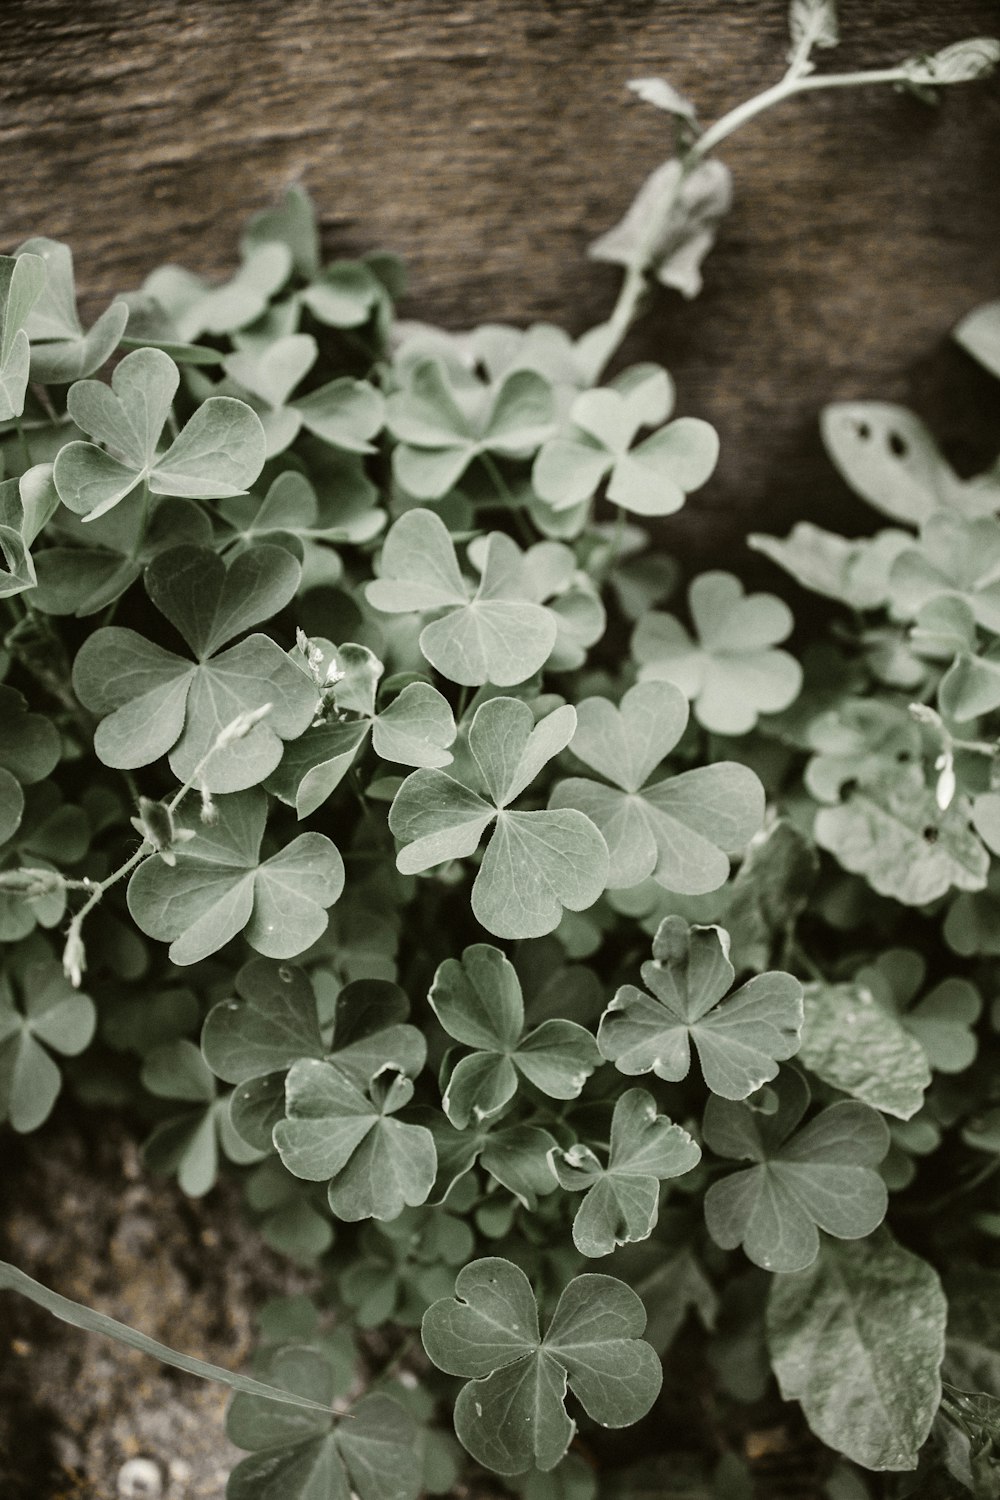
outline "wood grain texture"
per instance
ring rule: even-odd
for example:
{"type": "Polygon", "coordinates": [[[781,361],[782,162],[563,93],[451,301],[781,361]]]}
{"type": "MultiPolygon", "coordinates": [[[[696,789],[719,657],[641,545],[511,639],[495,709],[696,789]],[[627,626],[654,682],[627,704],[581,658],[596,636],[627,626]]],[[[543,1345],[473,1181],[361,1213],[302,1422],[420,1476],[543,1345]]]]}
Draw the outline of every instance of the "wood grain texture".
{"type": "MultiPolygon", "coordinates": [[[[614,269],[586,261],[586,245],[617,218],[669,142],[665,117],[625,93],[628,78],[664,72],[710,119],[777,76],[785,49],[785,0],[305,0],[87,0],[2,0],[0,26],[5,78],[1,125],[0,238],[7,247],[38,231],[70,240],[91,307],[171,257],[209,274],[231,267],[240,220],[298,179],[315,195],[331,253],[386,247],[404,255],[412,275],[407,312],[458,327],[480,319],[558,319],[578,331],[608,312],[618,282],[614,269]]],[[[948,330],[967,308],[1000,292],[1000,220],[996,184],[1000,89],[996,81],[948,92],[938,110],[881,89],[805,97],[766,115],[724,145],[738,194],[697,303],[664,293],[626,352],[662,360],[678,379],[681,409],[712,419],[722,432],[722,460],[713,481],[665,531],[672,544],[703,557],[728,548],[749,524],[783,527],[796,517],[864,525],[865,516],[829,469],[816,436],[816,412],[824,400],[868,396],[908,401],[929,417],[960,465],[987,461],[1000,443],[1000,406],[991,382],[946,342],[948,330]]],[[[838,68],[879,65],[998,27],[997,0],[843,0],[838,68]]]]}

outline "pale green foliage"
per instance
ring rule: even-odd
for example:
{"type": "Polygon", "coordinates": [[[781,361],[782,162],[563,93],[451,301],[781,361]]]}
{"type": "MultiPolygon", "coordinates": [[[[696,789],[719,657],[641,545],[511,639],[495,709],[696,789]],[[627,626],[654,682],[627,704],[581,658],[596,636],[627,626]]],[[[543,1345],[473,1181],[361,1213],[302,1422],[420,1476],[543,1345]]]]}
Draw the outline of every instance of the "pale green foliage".
{"type": "Polygon", "coordinates": [[[602,1054],[629,1076],[649,1072],[672,1082],[688,1076],[692,1043],[697,1050],[707,1086],[713,1093],[731,1099],[744,1099],[778,1074],[778,1064],[797,1053],[802,1022],[802,986],[792,975],[774,972],[756,975],[720,1005],[732,986],[736,974],[729,960],[729,934],[717,927],[688,927],[682,917],[668,917],[661,923],[653,942],[653,959],[642,965],[642,977],[653,996],[629,984],[619,989],[602,1017],[598,1039],[602,1054]]]}
{"type": "Polygon", "coordinates": [[[946,1304],[937,1275],[927,1263],[899,1246],[885,1230],[859,1243],[825,1242],[814,1264],[795,1275],[776,1277],[767,1310],[768,1338],[777,1377],[785,1398],[800,1400],[813,1428],[830,1444],[871,1469],[913,1469],[919,1448],[926,1438],[940,1398],[939,1368],[943,1357],[946,1304]]]}
{"type": "Polygon", "coordinates": [[[797,1130],[809,1102],[809,1088],[801,1074],[786,1070],[769,1093],[739,1104],[713,1095],[708,1102],[703,1126],[705,1143],[720,1156],[755,1163],[712,1184],[705,1201],[706,1220],[713,1239],[727,1249],[741,1244],[749,1259],[771,1271],[796,1271],[813,1263],[821,1245],[817,1227],[841,1239],[856,1239],[870,1234],[885,1215],[887,1196],[883,1181],[874,1169],[888,1150],[889,1134],[880,1114],[865,1104],[848,1101],[835,1103],[797,1130]]]}
{"type": "Polygon", "coordinates": [[[504,1474],[522,1473],[533,1465],[542,1470],[552,1469],[564,1455],[576,1430],[563,1405],[568,1387],[587,1413],[607,1427],[629,1426],[648,1410],[658,1393],[662,1374],[652,1349],[640,1339],[646,1322],[642,1303],[627,1286],[608,1276],[578,1276],[565,1287],[544,1334],[540,1333],[535,1297],[525,1273],[501,1258],[487,1258],[468,1265],[456,1279],[456,1298],[439,1301],[428,1310],[421,1328],[424,1346],[434,1363],[449,1373],[470,1378],[456,1401],[455,1422],[460,1439],[479,1461],[504,1474]]]}
{"type": "MultiPolygon", "coordinates": [[[[549,323],[448,332],[394,318],[403,272],[391,255],[324,262],[318,216],[299,185],[247,226],[235,271],[218,284],[170,265],[83,329],[67,246],[36,238],[0,261],[0,599],[11,623],[0,649],[0,1118],[21,1133],[90,1103],[148,1123],[142,1162],[196,1198],[224,1174],[242,1187],[251,1235],[294,1263],[304,1291],[262,1309],[258,1381],[178,1354],[1,1266],[0,1282],[64,1319],[236,1389],[228,1435],[249,1453],[229,1478],[229,1500],[405,1500],[482,1488],[457,1442],[526,1500],[591,1500],[678,1491],[746,1499],[753,1478],[728,1443],[778,1415],[770,1369],[822,1441],[872,1468],[912,1468],[936,1413],[945,1307],[934,1265],[948,1269],[952,1379],[914,1484],[995,1496],[997,1337],[988,1293],[997,1236],[1000,873],[1000,468],[953,468],[953,434],[885,402],[842,402],[823,414],[822,435],[839,476],[892,525],[852,540],[803,518],[786,538],[752,536],[755,550],[825,602],[796,637],[785,599],[717,568],[685,582],[653,522],[701,499],[720,446],[660,365],[621,362],[627,329],[658,283],[692,297],[732,193],[717,147],[738,126],[797,93],[881,80],[925,97],[993,69],[999,44],[978,38],[868,74],[825,74],[818,64],[839,38],[834,0],[792,0],[785,76],[711,125],[664,77],[632,82],[676,148],[593,252],[625,273],[611,316],[577,338],[549,323]],[[676,1368],[657,1411],[662,1364],[681,1357],[693,1373],[712,1456],[655,1453],[678,1414],[676,1368]],[[632,1445],[602,1435],[651,1415],[632,1445]],[[886,1214],[923,1260],[877,1229],[886,1214]],[[577,1274],[602,1257],[614,1276],[577,1274]]],[[[1000,374],[997,303],[964,318],[955,336],[986,373],[1000,374]]],[[[853,1471],[816,1458],[831,1495],[861,1494],[853,1471]]]]}
{"type": "Polygon", "coordinates": [[[786,603],[771,594],[745,595],[741,583],[730,573],[716,571],[700,575],[689,587],[688,601],[695,633],[694,639],[673,615],[654,611],[641,620],[634,634],[632,648],[641,680],[664,680],[676,684],[692,703],[695,716],[705,728],[721,734],[744,734],[753,728],[760,713],[774,713],[789,707],[801,687],[801,669],[791,654],[775,647],[790,634],[794,621],[786,603]]]}

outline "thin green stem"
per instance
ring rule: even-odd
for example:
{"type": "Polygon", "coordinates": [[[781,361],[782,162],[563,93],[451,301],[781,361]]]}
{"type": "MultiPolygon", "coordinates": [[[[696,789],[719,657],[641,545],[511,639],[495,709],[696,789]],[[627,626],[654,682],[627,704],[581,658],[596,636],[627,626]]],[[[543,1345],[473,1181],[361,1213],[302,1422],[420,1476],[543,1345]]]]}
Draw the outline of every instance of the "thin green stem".
{"type": "Polygon", "coordinates": [[[33,465],[33,461],[30,446],[22,420],[23,419],[19,416],[15,418],[15,425],[25,462],[25,469],[30,469],[33,465]]]}
{"type": "Polygon", "coordinates": [[[505,507],[510,511],[522,540],[527,547],[533,545],[535,540],[523,512],[523,508],[517,503],[492,455],[483,451],[479,456],[481,462],[505,507]]]}
{"type": "Polygon", "coordinates": [[[796,55],[784,77],[776,84],[730,110],[698,137],[680,159],[681,169],[673,193],[658,205],[658,210],[647,225],[633,263],[627,267],[616,303],[608,320],[603,326],[604,336],[599,364],[594,379],[598,378],[617,350],[633,322],[647,288],[649,261],[667,228],[685,178],[724,140],[760,114],[797,94],[830,89],[901,83],[907,78],[906,70],[900,67],[851,73],[819,75],[802,72],[812,44],[811,40],[803,56],[796,55]]]}

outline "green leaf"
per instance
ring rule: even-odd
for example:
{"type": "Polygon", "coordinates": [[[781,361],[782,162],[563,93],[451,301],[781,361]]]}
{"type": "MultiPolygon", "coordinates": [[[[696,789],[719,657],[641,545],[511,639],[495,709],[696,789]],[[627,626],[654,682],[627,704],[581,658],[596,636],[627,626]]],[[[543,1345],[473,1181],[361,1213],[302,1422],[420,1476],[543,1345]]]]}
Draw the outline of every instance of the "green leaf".
{"type": "Polygon", "coordinates": [[[377,507],[379,492],[366,476],[359,456],[331,453],[315,477],[321,484],[321,494],[303,474],[289,468],[275,477],[262,500],[256,493],[223,500],[217,509],[246,545],[269,538],[285,546],[292,537],[302,544],[302,556],[315,543],[363,543],[377,536],[385,523],[385,512],[377,507]]]}
{"type": "Polygon", "coordinates": [[[71,389],[66,402],[74,422],[96,442],[70,442],[58,451],[53,476],[62,503],[86,519],[98,518],[124,499],[142,482],[154,494],[201,498],[219,498],[243,493],[258,476],[265,460],[265,436],[258,417],[245,403],[229,397],[211,397],[202,403],[162,455],[157,449],[179,382],[178,368],[165,352],[145,347],[128,354],[114,369],[110,388],[97,380],[78,381],[71,389]]]}
{"type": "Polygon", "coordinates": [[[552,1152],[553,1166],[561,1187],[568,1192],[586,1192],[574,1218],[573,1239],[578,1250],[588,1258],[611,1254],[618,1245],[646,1239],[655,1227],[658,1214],[659,1182],[691,1171],[701,1159],[701,1150],[685,1131],[657,1112],[655,1100],[644,1089],[628,1089],[616,1102],[612,1119],[608,1160],[604,1166],[591,1148],[580,1143],[552,1152]]]}
{"type": "Polygon", "coordinates": [[[292,401],[292,393],[313,366],[319,354],[317,342],[310,334],[292,333],[279,338],[260,349],[244,348],[225,358],[223,365],[225,372],[257,410],[266,434],[268,459],[284,452],[304,429],[334,447],[350,452],[367,453],[375,451],[371,440],[382,429],[385,405],[380,393],[366,382],[342,376],[292,401]]]}
{"type": "Polygon", "coordinates": [[[936,899],[954,887],[961,891],[979,891],[986,886],[990,856],[968,824],[963,798],[957,797],[945,811],[939,810],[933,789],[926,787],[921,766],[908,764],[874,776],[837,806],[818,809],[813,830],[817,845],[834,855],[846,870],[864,877],[875,891],[911,906],[921,906],[936,899]]]}
{"type": "Polygon", "coordinates": [[[49,1051],[66,1056],[78,1056],[89,1044],[96,1028],[96,1010],[91,998],[73,987],[57,962],[24,963],[16,954],[0,980],[0,1121],[7,1120],[17,1133],[28,1133],[38,1128],[50,1114],[61,1088],[61,1074],[49,1051]]]}
{"type": "MultiPolygon", "coordinates": [[[[58,507],[59,498],[52,481],[52,465],[41,464],[29,469],[17,479],[0,482],[0,599],[24,592],[36,584],[36,566],[29,549],[58,507]]],[[[37,603],[37,592],[32,603],[37,603]]]]}
{"type": "Polygon", "coordinates": [[[866,988],[882,1006],[922,1048],[932,1068],[937,1072],[957,1074],[970,1067],[975,1058],[978,1045],[974,1025],[982,1009],[982,996],[969,980],[955,976],[944,979],[922,998],[917,998],[926,978],[926,963],[918,953],[905,949],[888,949],[855,974],[855,984],[866,988]]]}
{"type": "Polygon", "coordinates": [[[607,869],[607,845],[591,821],[576,809],[517,813],[508,805],[529,786],[546,763],[570,742],[577,720],[571,707],[561,706],[534,725],[531,709],[518,699],[497,697],[480,704],[469,728],[468,743],[477,782],[484,794],[440,770],[416,770],[403,783],[390,809],[389,825],[400,845],[396,867],[404,874],[415,874],[451,860],[472,856],[491,823],[497,823],[472,889],[472,909],[482,926],[498,937],[537,937],[552,931],[559,923],[564,908],[577,912],[591,906],[604,889],[607,869]]]}
{"type": "Polygon", "coordinates": [[[455,1404],[455,1427],[461,1442],[479,1462],[501,1474],[521,1474],[533,1466],[544,1471],[554,1468],[568,1448],[576,1428],[563,1407],[567,1386],[591,1417],[609,1428],[629,1426],[647,1413],[659,1392],[662,1376],[654,1351],[640,1339],[646,1316],[638,1296],[615,1278],[591,1275],[576,1278],[565,1286],[545,1335],[540,1334],[534,1293],[526,1275],[507,1260],[487,1257],[463,1268],[456,1281],[456,1299],[440,1299],[425,1314],[421,1330],[424,1347],[433,1362],[447,1373],[469,1378],[455,1404]]]}
{"type": "Polygon", "coordinates": [[[447,959],[438,967],[428,999],[443,1028],[457,1041],[476,1050],[461,1059],[453,1068],[442,1104],[451,1123],[463,1130],[473,1118],[478,1122],[499,1113],[515,1094],[520,1073],[550,1098],[575,1099],[601,1059],[593,1038],[583,1027],[567,1020],[549,1020],[525,1033],[523,1000],[517,975],[511,963],[498,949],[482,943],[465,948],[461,960],[447,959]]]}
{"type": "Polygon", "coordinates": [[[920,88],[969,82],[991,76],[1000,61],[1000,41],[991,37],[976,37],[951,44],[932,54],[925,54],[909,60],[902,65],[906,72],[908,82],[920,88]]]}
{"type": "Polygon", "coordinates": [[[25,329],[31,344],[31,380],[46,384],[65,384],[92,374],[107,360],[119,344],[130,316],[124,300],[114,300],[86,333],[82,328],[76,305],[72,253],[67,245],[43,237],[24,241],[16,253],[19,260],[42,261],[45,272],[44,283],[27,319],[25,329]]]}
{"type": "Polygon", "coordinates": [[[376,690],[384,666],[370,650],[352,642],[335,649],[327,641],[307,641],[307,666],[326,705],[326,719],[317,722],[286,750],[280,765],[268,781],[268,789],[295,807],[300,818],[309,815],[327,800],[359,756],[370,732],[375,752],[385,760],[412,766],[440,767],[452,763],[450,747],[457,733],[451,707],[441,693],[424,682],[409,682],[381,710],[376,708],[376,690]]]}
{"type": "MultiPolygon", "coordinates": [[[[212,525],[204,510],[194,501],[167,497],[153,501],[146,516],[142,507],[119,506],[93,523],[62,509],[57,517],[57,543],[36,554],[37,585],[32,594],[32,605],[47,614],[87,616],[104,609],[121,597],[158,553],[183,543],[203,546],[212,542],[212,525]]],[[[57,504],[59,499],[53,487],[52,493],[57,504]]]]}
{"type": "Polygon", "coordinates": [[[914,527],[924,522],[936,512],[963,499],[967,488],[946,462],[926,425],[904,408],[883,402],[843,402],[826,406],[821,417],[821,432],[828,454],[848,484],[866,501],[893,519],[914,527]]]}
{"type": "Polygon", "coordinates": [[[804,1016],[799,1061],[824,1082],[899,1119],[909,1120],[921,1107],[932,1076],[923,1047],[876,999],[860,979],[855,984],[810,984],[805,987],[804,1016]]]}
{"type": "Polygon", "coordinates": [[[27,328],[33,307],[43,292],[45,281],[45,263],[39,255],[32,254],[18,257],[0,256],[0,422],[19,418],[23,411],[30,370],[31,353],[27,328]]]}
{"type": "Polygon", "coordinates": [[[794,622],[789,606],[772,594],[745,595],[735,575],[715,570],[698,576],[690,585],[688,599],[697,639],[693,639],[676,617],[653,610],[640,621],[632,638],[632,653],[639,666],[640,681],[663,680],[675,683],[692,703],[697,721],[714,733],[738,735],[752,730],[760,713],[776,713],[788,707],[798,695],[802,681],[801,669],[794,657],[774,647],[791,633],[794,622]]]}
{"type": "Polygon", "coordinates": [[[713,244],[719,223],[729,210],[732,199],[730,172],[721,161],[711,158],[686,171],[679,160],[673,158],[654,170],[643,184],[623,219],[590,246],[588,253],[596,259],[639,269],[650,268],[662,284],[677,290],[690,299],[699,294],[702,286],[701,264],[713,244]],[[650,226],[656,226],[658,233],[650,240],[650,226]]]}
{"type": "Polygon", "coordinates": [[[708,423],[696,418],[680,418],[662,427],[672,405],[673,391],[667,373],[654,367],[625,372],[606,388],[587,390],[577,396],[570,409],[570,426],[543,444],[533,465],[532,484],[540,499],[560,512],[588,502],[606,479],[608,499],[623,509],[641,515],[664,516],[679,511],[688,493],[704,484],[714,469],[719,449],[717,434],[708,423]],[[655,425],[659,430],[633,447],[640,428],[655,425]]]}
{"type": "Polygon", "coordinates": [[[217,951],[242,931],[251,946],[269,958],[290,958],[305,950],[326,930],[328,909],[340,896],[344,882],[343,862],[333,842],[319,833],[304,833],[265,860],[260,857],[268,800],[259,788],[219,798],[217,823],[193,829],[194,837],[177,850],[176,864],[172,867],[152,857],[134,872],[128,886],[128,907],[139,928],[149,936],[171,942],[170,959],[175,964],[191,964],[217,951]]]}
{"type": "Polygon", "coordinates": [[[941,1399],[940,1367],[944,1349],[946,1304],[936,1272],[924,1261],[896,1244],[887,1230],[857,1243],[824,1242],[820,1256],[810,1268],[774,1278],[767,1312],[768,1344],[783,1398],[800,1402],[811,1428],[826,1444],[872,1470],[912,1470],[941,1399]]]}
{"type": "Polygon", "coordinates": [[[778,1063],[796,1054],[802,1022],[802,986],[791,975],[779,972],[757,974],[721,1004],[736,976],[729,958],[729,934],[717,927],[689,927],[682,917],[666,917],[659,927],[653,945],[653,961],[642,964],[642,977],[652,996],[630,984],[619,988],[602,1017],[597,1041],[602,1054],[629,1076],[651,1072],[670,1082],[687,1077],[691,1062],[691,1043],[696,1047],[708,1089],[728,1099],[744,1099],[778,1074],[778,1063]]]}
{"type": "Polygon", "coordinates": [[[531,1212],[538,1208],[538,1200],[555,1191],[558,1185],[548,1154],[556,1145],[555,1138],[547,1131],[535,1125],[513,1125],[498,1123],[497,1117],[471,1123],[462,1131],[455,1129],[440,1110],[427,1110],[421,1114],[421,1121],[432,1131],[438,1156],[438,1176],[431,1202],[439,1203],[446,1198],[452,1188],[477,1164],[531,1212]]]}
{"type": "Polygon", "coordinates": [[[529,456],[550,433],[556,412],[550,383],[533,370],[515,370],[490,387],[432,357],[417,359],[406,372],[405,386],[388,398],[385,422],[398,443],[393,451],[393,470],[398,483],[417,500],[439,499],[456,485],[471,462],[480,455],[529,456]]]}
{"type": "Polygon", "coordinates": [[[55,769],[61,755],[61,739],[55,724],[44,715],[29,712],[26,700],[12,688],[0,685],[0,767],[12,774],[22,786],[31,785],[42,781],[55,769]]]}
{"type": "Polygon", "coordinates": [[[619,709],[603,697],[589,698],[577,705],[577,726],[570,747],[575,756],[613,785],[575,777],[558,783],[550,798],[550,808],[574,808],[588,816],[607,842],[610,859],[608,889],[633,887],[650,876],[666,889],[683,894],[702,894],[721,887],[729,873],[728,853],[740,851],[759,827],[764,813],[763,789],[754,773],[736,762],[721,762],[650,782],[654,771],[680,740],[687,725],[688,709],[683,694],[669,682],[643,682],[625,692],[619,709]]]}
{"type": "Polygon", "coordinates": [[[336,1391],[335,1370],[323,1351],[307,1345],[285,1345],[274,1352],[266,1366],[270,1380],[310,1401],[310,1407],[278,1407],[260,1397],[239,1393],[232,1399],[225,1428],[232,1443],[253,1453],[232,1471],[226,1489],[227,1500],[346,1500],[354,1493],[362,1500],[416,1500],[420,1475],[412,1459],[418,1432],[411,1418],[396,1401],[380,1393],[365,1396],[346,1412],[330,1411],[336,1391]]]}
{"type": "Polygon", "coordinates": [[[913,541],[908,533],[897,530],[886,530],[871,538],[849,540],[807,522],[798,522],[785,540],[755,532],[747,537],[747,545],[781,567],[805,588],[846,605],[853,610],[867,611],[885,606],[889,597],[889,574],[896,556],[913,541]]]}
{"type": "Polygon", "coordinates": [[[760,973],[767,969],[776,950],[781,951],[793,933],[798,919],[807,906],[819,872],[819,861],[811,841],[789,821],[777,818],[753,837],[728,893],[725,908],[725,923],[741,966],[760,973]]]}
{"type": "Polygon", "coordinates": [[[725,1250],[741,1245],[749,1258],[768,1271],[798,1271],[812,1264],[820,1250],[818,1227],[841,1239],[856,1239],[872,1233],[885,1215],[887,1199],[885,1184],[875,1168],[889,1148],[889,1133],[881,1116],[865,1104],[848,1100],[829,1106],[801,1129],[796,1130],[809,1102],[809,1088],[801,1075],[788,1069],[757,1100],[736,1103],[712,1095],[706,1108],[703,1131],[706,1144],[721,1157],[750,1160],[755,1164],[711,1184],[705,1199],[706,1222],[713,1239],[725,1250]]]}
{"type": "Polygon", "coordinates": [[[216,336],[233,333],[255,322],[265,314],[272,296],[287,282],[292,263],[292,254],[288,246],[276,240],[258,243],[248,238],[241,267],[229,281],[220,285],[212,285],[177,266],[166,265],[153,272],[144,282],[143,293],[154,302],[166,317],[175,337],[186,344],[206,334],[216,336]]]}
{"type": "Polygon", "coordinates": [[[236,978],[237,997],[219,1003],[208,1013],[200,1040],[206,1062],[216,1076],[230,1083],[239,1083],[290,1067],[298,1058],[323,1056],[325,1051],[319,1027],[315,995],[306,973],[299,967],[256,958],[242,967],[236,978]]]}
{"type": "Polygon", "coordinates": [[[813,47],[832,48],[839,44],[839,33],[836,0],[791,0],[789,8],[789,30],[793,51],[803,49],[806,56],[813,47]]]}
{"type": "Polygon", "coordinates": [[[182,546],[159,552],[146,571],[146,589],[159,611],[179,630],[197,659],[194,663],[125,628],[113,626],[97,630],[86,640],[74,663],[74,688],[82,703],[103,718],[95,734],[95,751],[104,764],[127,769],[145,765],[167,753],[172,772],[183,782],[196,773],[212,792],[239,792],[266,778],[280,763],[284,741],[303,734],[315,714],[319,696],[310,680],[271,638],[257,633],[221,652],[227,642],[283,607],[294,594],[300,575],[297,563],[283,549],[262,545],[237,555],[226,568],[210,547],[182,546]],[[218,736],[241,715],[270,705],[266,715],[241,736],[217,747],[218,736]]]}
{"type": "Polygon", "coordinates": [[[420,631],[420,648],[427,660],[446,677],[463,685],[478,686],[487,682],[506,687],[525,681],[543,666],[555,645],[558,627],[553,613],[533,600],[533,590],[519,547],[503,533],[489,533],[480,583],[474,591],[460,572],[453,542],[442,520],[429,510],[417,509],[406,512],[391,528],[383,545],[379,578],[364,588],[369,604],[383,613],[435,613],[437,617],[420,631]]]}
{"type": "Polygon", "coordinates": [[[897,553],[889,573],[889,592],[894,614],[900,619],[917,619],[927,606],[944,598],[964,600],[977,623],[995,635],[1000,633],[1000,587],[995,576],[1000,560],[1000,523],[994,515],[971,519],[951,513],[936,513],[923,522],[919,539],[897,553]]]}
{"type": "Polygon", "coordinates": [[[982,305],[965,316],[954,329],[953,336],[961,346],[992,374],[1000,378],[1000,300],[982,305]]]}
{"type": "Polygon", "coordinates": [[[293,1065],[286,1079],[286,1118],[274,1127],[274,1142],[288,1170],[310,1181],[329,1181],[329,1200],[335,1216],[352,1222],[364,1218],[393,1219],[407,1206],[422,1204],[431,1192],[437,1169],[434,1140],[427,1128],[391,1118],[412,1097],[413,1083],[391,1063],[384,1064],[368,1096],[339,1067],[313,1059],[302,1059],[293,1065]]]}
{"type": "Polygon", "coordinates": [[[923,750],[920,729],[910,713],[893,703],[876,698],[868,699],[845,697],[836,706],[812,719],[806,733],[807,746],[813,753],[804,771],[805,787],[818,802],[833,804],[840,803],[848,784],[863,786],[886,781],[898,774],[900,766],[922,762],[923,750]]]}

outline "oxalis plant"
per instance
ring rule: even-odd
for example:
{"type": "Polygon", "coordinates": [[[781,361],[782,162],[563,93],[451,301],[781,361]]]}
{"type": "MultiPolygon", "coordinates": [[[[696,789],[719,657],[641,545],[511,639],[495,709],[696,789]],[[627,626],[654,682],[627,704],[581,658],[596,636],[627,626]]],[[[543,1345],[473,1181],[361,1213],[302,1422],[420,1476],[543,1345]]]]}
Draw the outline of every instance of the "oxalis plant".
{"type": "MultiPolygon", "coordinates": [[[[171,265],[83,329],[66,246],[34,238],[0,261],[1,591],[9,617],[0,690],[0,1117],[21,1134],[42,1127],[61,1091],[146,1123],[145,1163],[197,1198],[231,1162],[262,1240],[313,1271],[311,1293],[267,1303],[253,1376],[205,1366],[1,1266],[0,1283],[65,1319],[235,1388],[226,1430],[246,1453],[227,1484],[230,1500],[389,1500],[494,1485],[539,1500],[659,1493],[749,1495],[740,1435],[779,1391],[820,1438],[814,1472],[830,1497],[1000,1495],[1000,1008],[1000,470],[959,478],[914,416],[878,402],[834,406],[822,418],[832,462],[890,526],[853,540],[802,521],[786,539],[756,535],[750,544],[828,603],[829,631],[795,656],[789,605],[716,569],[687,581],[655,545],[655,526],[711,477],[719,443],[707,422],[673,414],[671,377],[652,363],[605,373],[656,281],[691,297],[731,192],[716,146],[737,127],[798,92],[886,83],[925,97],[992,71],[1000,44],[980,38],[870,73],[815,72],[813,55],[838,41],[829,0],[794,0],[788,70],[779,82],[703,131],[690,104],[661,78],[632,84],[673,126],[675,151],[592,253],[623,267],[622,292],[609,320],[575,340],[551,325],[449,333],[393,318],[400,268],[385,255],[322,265],[311,203],[300,189],[249,223],[235,277],[219,287],[171,265]]],[[[971,313],[956,334],[971,355],[1000,377],[1000,302],[971,313]]]]}

